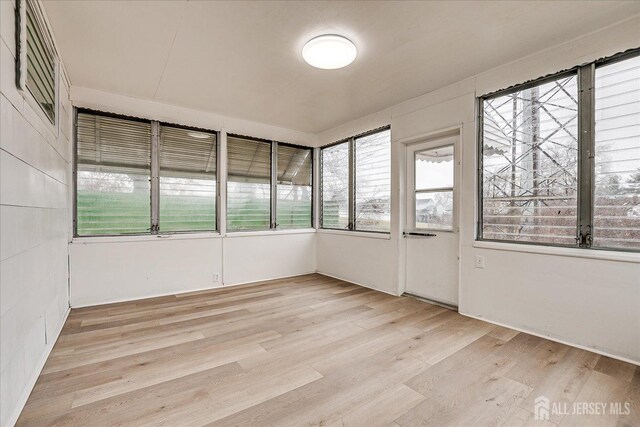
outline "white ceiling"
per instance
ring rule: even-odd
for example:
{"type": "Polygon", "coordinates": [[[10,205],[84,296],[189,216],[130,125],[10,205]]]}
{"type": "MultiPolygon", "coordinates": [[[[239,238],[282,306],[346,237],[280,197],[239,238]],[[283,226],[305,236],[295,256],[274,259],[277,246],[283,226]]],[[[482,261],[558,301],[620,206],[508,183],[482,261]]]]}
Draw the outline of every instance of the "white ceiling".
{"type": "Polygon", "coordinates": [[[318,132],[382,109],[551,46],[558,44],[640,13],[640,2],[608,1],[547,2],[543,1],[482,2],[327,2],[85,1],[56,1],[44,3],[72,84],[145,99],[150,99],[307,132],[318,132]],[[300,55],[303,43],[321,33],[337,33],[349,37],[359,49],[358,59],[351,65],[341,70],[318,70],[305,64],[300,55]]]}

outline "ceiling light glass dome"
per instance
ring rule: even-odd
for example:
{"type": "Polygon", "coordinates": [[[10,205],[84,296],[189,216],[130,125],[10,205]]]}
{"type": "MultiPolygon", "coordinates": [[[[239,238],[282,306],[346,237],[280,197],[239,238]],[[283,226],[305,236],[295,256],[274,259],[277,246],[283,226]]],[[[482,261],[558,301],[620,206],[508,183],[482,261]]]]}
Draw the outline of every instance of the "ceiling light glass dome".
{"type": "Polygon", "coordinates": [[[333,35],[322,35],[314,38],[306,43],[302,51],[302,56],[307,63],[317,68],[326,69],[335,69],[342,68],[352,63],[355,59],[357,55],[357,50],[355,45],[348,39],[342,36],[333,35]]]}

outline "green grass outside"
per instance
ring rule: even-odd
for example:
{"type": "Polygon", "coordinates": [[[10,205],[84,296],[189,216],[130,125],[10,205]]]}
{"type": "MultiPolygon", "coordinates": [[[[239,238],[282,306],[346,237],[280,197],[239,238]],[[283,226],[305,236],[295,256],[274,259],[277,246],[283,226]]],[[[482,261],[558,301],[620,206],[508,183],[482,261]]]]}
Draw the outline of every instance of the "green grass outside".
{"type": "MultiPolygon", "coordinates": [[[[77,227],[78,235],[144,234],[150,232],[150,196],[144,193],[123,193],[91,192],[82,191],[78,194],[77,207],[77,227]]],[[[216,219],[215,204],[208,199],[190,196],[172,196],[162,195],[160,202],[160,232],[199,231],[215,230],[216,219]]],[[[228,204],[227,221],[227,230],[264,230],[269,228],[270,216],[270,200],[260,200],[228,204]]],[[[280,228],[311,228],[311,202],[278,200],[278,223],[280,228]]]]}

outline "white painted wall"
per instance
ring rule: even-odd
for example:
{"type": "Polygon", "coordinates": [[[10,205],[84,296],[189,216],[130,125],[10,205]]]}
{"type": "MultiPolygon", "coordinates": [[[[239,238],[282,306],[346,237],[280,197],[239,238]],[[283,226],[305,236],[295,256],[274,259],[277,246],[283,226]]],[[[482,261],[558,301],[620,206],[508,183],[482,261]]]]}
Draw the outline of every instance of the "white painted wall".
{"type": "Polygon", "coordinates": [[[397,274],[394,250],[398,243],[396,239],[386,238],[380,238],[378,234],[371,235],[329,230],[320,230],[317,234],[317,254],[318,272],[395,295],[397,291],[397,274]]]}
{"type": "Polygon", "coordinates": [[[69,309],[68,294],[68,188],[70,180],[71,132],[69,89],[65,78],[59,78],[59,130],[52,126],[35,106],[18,92],[15,81],[15,2],[1,0],[0,5],[0,196],[0,350],[0,425],[10,425],[15,422],[59,333],[69,309]]]}
{"type": "Polygon", "coordinates": [[[476,96],[564,69],[640,45],[640,17],[636,16],[629,20],[544,51],[395,106],[381,112],[319,134],[318,144],[322,145],[365,130],[391,123],[392,135],[392,200],[392,239],[373,242],[363,237],[318,233],[318,272],[341,277],[373,288],[399,293],[404,291],[404,244],[399,234],[404,226],[404,207],[398,202],[404,199],[404,143],[426,135],[434,135],[444,129],[457,128],[461,131],[462,165],[462,188],[459,224],[461,241],[461,278],[459,297],[461,313],[506,325],[640,363],[640,257],[636,255],[612,257],[610,253],[587,252],[574,249],[547,250],[539,247],[536,253],[522,253],[517,245],[489,245],[475,242],[476,136],[475,105],[476,96]],[[485,269],[475,269],[474,255],[485,255],[485,269]]]}
{"type": "Polygon", "coordinates": [[[214,282],[214,274],[222,275],[222,239],[218,237],[196,238],[186,238],[178,235],[167,239],[147,236],[143,238],[92,238],[76,240],[70,246],[70,297],[72,307],[78,307],[165,295],[216,287],[221,285],[221,278],[214,282]]]}
{"type": "Polygon", "coordinates": [[[316,271],[316,253],[315,232],[284,232],[275,232],[228,234],[225,238],[217,234],[201,235],[178,235],[158,237],[147,236],[82,238],[76,239],[70,244],[70,296],[72,308],[179,293],[311,273],[316,271]],[[218,274],[218,281],[213,276],[218,274]]]}
{"type": "Polygon", "coordinates": [[[224,240],[224,267],[223,272],[225,285],[232,285],[312,273],[316,272],[316,235],[315,231],[299,233],[284,232],[268,232],[264,235],[250,236],[240,236],[228,233],[224,240]]]}

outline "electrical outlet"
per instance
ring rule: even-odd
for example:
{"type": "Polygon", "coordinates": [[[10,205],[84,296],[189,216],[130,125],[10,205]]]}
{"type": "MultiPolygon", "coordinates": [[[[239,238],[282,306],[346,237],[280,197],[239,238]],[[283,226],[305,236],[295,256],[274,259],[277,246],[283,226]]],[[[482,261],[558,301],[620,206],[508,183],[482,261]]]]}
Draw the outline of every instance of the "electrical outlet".
{"type": "Polygon", "coordinates": [[[213,283],[219,283],[220,280],[219,275],[220,274],[215,273],[217,274],[213,274],[213,283]]]}
{"type": "Polygon", "coordinates": [[[477,268],[484,269],[485,267],[484,256],[476,255],[475,258],[475,267],[477,268]]]}

